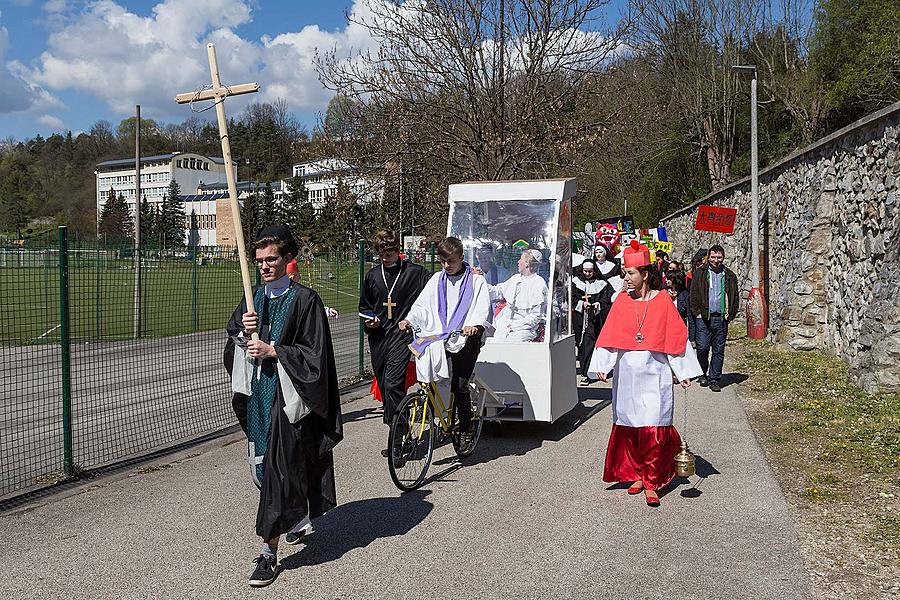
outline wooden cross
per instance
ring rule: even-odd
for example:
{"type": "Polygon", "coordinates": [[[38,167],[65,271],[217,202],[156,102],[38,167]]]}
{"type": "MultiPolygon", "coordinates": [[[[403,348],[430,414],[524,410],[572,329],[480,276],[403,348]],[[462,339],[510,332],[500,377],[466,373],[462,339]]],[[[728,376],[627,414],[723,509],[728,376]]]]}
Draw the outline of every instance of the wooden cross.
{"type": "Polygon", "coordinates": [[[585,304],[586,305],[590,304],[590,294],[585,289],[585,293],[583,299],[583,300],[585,304]]]}
{"type": "MultiPolygon", "coordinates": [[[[236,243],[239,255],[244,294],[248,312],[255,312],[246,247],[240,217],[240,209],[231,154],[224,103],[226,97],[256,92],[260,89],[258,83],[254,83],[226,86],[221,83],[215,47],[211,42],[207,47],[212,83],[212,89],[179,94],[174,98],[177,103],[184,104],[200,101],[214,100],[216,111],[228,187],[236,243]]],[[[258,333],[253,333],[251,337],[254,341],[259,339],[258,333]]]]}
{"type": "Polygon", "coordinates": [[[391,296],[389,295],[386,302],[382,303],[384,304],[382,305],[387,307],[387,315],[389,320],[392,319],[392,308],[398,304],[392,302],[391,296]]]}

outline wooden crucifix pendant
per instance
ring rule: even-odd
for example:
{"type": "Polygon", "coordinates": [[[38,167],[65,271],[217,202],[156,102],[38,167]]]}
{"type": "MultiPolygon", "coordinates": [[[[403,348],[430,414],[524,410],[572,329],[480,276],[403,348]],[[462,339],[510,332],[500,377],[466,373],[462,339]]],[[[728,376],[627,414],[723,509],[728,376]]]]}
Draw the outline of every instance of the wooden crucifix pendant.
{"type": "Polygon", "coordinates": [[[389,295],[386,302],[382,305],[387,307],[387,316],[389,320],[392,319],[392,308],[398,304],[392,302],[391,296],[389,295]]]}

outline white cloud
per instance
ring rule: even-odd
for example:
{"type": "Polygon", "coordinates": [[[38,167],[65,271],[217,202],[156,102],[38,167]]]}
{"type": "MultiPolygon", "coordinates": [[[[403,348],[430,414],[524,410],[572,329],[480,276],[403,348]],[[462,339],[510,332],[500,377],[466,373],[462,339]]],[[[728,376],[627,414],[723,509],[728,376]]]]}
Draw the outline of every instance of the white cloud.
{"type": "Polygon", "coordinates": [[[42,11],[49,13],[59,13],[63,12],[68,8],[68,4],[67,0],[49,0],[42,5],[42,11]]]}
{"type": "Polygon", "coordinates": [[[44,114],[37,119],[38,122],[50,128],[55,130],[59,130],[64,129],[64,122],[57,117],[48,114],[44,114]]]}
{"type": "MultiPolygon", "coordinates": [[[[210,83],[205,44],[215,42],[224,84],[259,81],[262,91],[257,100],[285,98],[293,110],[323,110],[332,94],[319,83],[313,64],[316,51],[326,51],[336,48],[339,56],[347,56],[349,50],[370,47],[372,43],[364,29],[352,24],[332,33],[313,26],[256,40],[244,39],[235,32],[236,28],[252,20],[251,0],[164,0],[153,7],[151,16],[140,16],[112,0],[99,0],[77,13],[66,14],[64,21],[49,37],[47,48],[29,73],[31,82],[55,90],[75,90],[91,94],[122,114],[130,113],[138,102],[158,115],[176,118],[184,115],[184,108],[175,106],[173,99],[176,94],[201,88],[210,83]]],[[[50,0],[43,7],[49,12],[66,10],[65,0],[50,0]]],[[[231,101],[229,111],[232,115],[253,97],[245,96],[231,101]]],[[[352,11],[359,13],[370,0],[356,0],[352,11]]]]}
{"type": "Polygon", "coordinates": [[[4,60],[9,44],[9,33],[5,27],[0,26],[0,114],[24,111],[40,103],[47,104],[52,102],[52,97],[37,87],[27,82],[23,75],[20,62],[12,61],[8,63],[4,60]]]}

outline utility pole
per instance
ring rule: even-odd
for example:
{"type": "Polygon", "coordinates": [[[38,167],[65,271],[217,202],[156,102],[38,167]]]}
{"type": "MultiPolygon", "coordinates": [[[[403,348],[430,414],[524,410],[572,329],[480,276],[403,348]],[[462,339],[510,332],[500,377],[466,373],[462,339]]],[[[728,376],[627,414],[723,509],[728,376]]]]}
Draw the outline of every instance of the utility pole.
{"type": "Polygon", "coordinates": [[[751,288],[748,298],[747,316],[748,336],[752,339],[760,339],[766,336],[767,331],[768,317],[763,295],[760,289],[760,261],[759,228],[758,175],[758,138],[757,115],[757,69],[755,65],[734,65],[733,70],[750,75],[751,147],[751,288]]]}
{"type": "Polygon", "coordinates": [[[133,337],[136,339],[141,337],[141,228],[141,141],[140,137],[141,123],[140,105],[136,105],[135,142],[135,182],[134,251],[134,308],[133,337]]]}

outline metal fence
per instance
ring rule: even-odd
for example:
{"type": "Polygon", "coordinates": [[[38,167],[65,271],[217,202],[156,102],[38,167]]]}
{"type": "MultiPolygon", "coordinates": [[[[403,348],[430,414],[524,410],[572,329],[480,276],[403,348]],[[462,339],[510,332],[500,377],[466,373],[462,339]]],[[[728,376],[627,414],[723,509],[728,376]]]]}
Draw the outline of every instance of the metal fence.
{"type": "MultiPolygon", "coordinates": [[[[179,443],[228,427],[235,422],[230,405],[230,385],[222,363],[224,326],[242,296],[237,251],[232,248],[190,248],[179,251],[146,249],[141,252],[141,298],[135,307],[135,259],[133,249],[67,239],[66,228],[60,228],[58,238],[34,239],[22,246],[0,248],[0,454],[3,458],[0,476],[0,499],[179,443]]],[[[370,371],[369,353],[356,315],[361,281],[366,270],[373,265],[372,253],[361,241],[353,251],[321,253],[300,264],[302,282],[316,290],[326,305],[338,309],[340,316],[330,321],[338,374],[343,386],[366,377],[370,371]]],[[[433,250],[413,257],[433,271],[435,263],[433,250]]]]}

